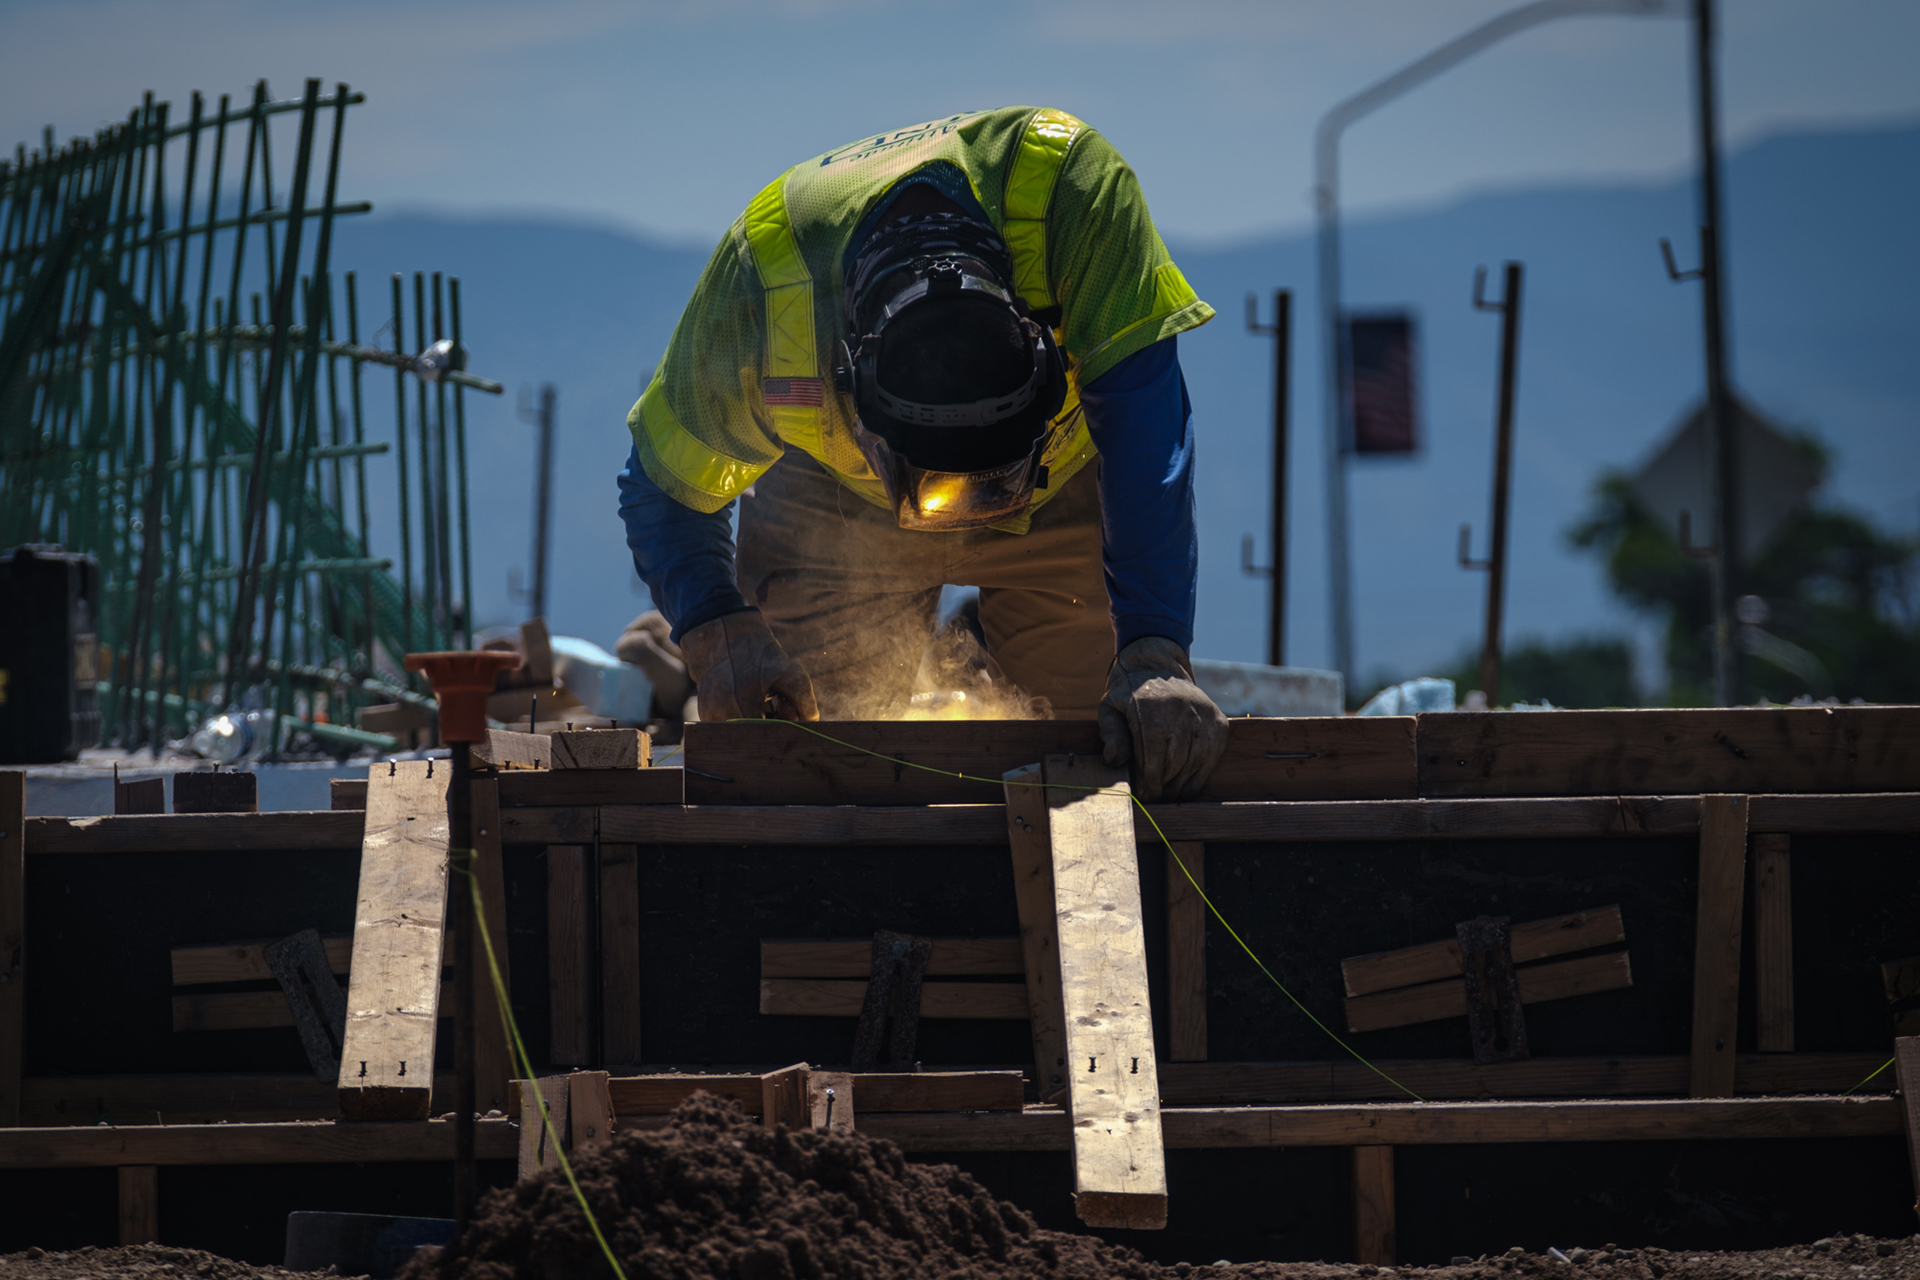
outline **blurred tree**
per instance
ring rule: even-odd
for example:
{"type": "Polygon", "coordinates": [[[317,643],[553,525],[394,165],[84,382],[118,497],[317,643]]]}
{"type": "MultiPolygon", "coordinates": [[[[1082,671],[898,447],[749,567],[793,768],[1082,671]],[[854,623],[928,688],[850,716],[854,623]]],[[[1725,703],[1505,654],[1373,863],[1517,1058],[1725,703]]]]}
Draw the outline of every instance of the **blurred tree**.
{"type": "MultiPolygon", "coordinates": [[[[1880,702],[1920,702],[1920,617],[1916,617],[1912,574],[1920,542],[1887,534],[1859,515],[1820,506],[1805,506],[1787,518],[1764,552],[1744,570],[1740,629],[1751,693],[1781,703],[1799,696],[1880,702]]],[[[1712,612],[1707,563],[1685,555],[1676,539],[1641,505],[1624,473],[1606,473],[1597,484],[1592,508],[1568,534],[1573,545],[1604,557],[1610,588],[1634,610],[1665,622],[1670,705],[1705,705],[1710,701],[1712,612]]],[[[1816,441],[1803,442],[1826,467],[1827,457],[1816,441]]]]}
{"type": "MultiPolygon", "coordinates": [[[[1504,650],[1501,668],[1501,702],[1504,706],[1519,702],[1539,703],[1544,700],[1563,708],[1633,707],[1640,704],[1632,676],[1632,654],[1628,642],[1621,637],[1592,636],[1557,642],[1530,639],[1504,650]]],[[[1479,684],[1479,651],[1477,646],[1463,654],[1443,675],[1454,680],[1461,699],[1479,684]]]]}

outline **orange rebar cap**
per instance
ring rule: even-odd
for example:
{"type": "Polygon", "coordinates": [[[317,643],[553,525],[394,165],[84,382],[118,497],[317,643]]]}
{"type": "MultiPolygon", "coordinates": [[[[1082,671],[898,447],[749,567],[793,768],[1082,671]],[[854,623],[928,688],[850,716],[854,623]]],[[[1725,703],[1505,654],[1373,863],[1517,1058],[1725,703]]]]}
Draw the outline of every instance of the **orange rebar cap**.
{"type": "Polygon", "coordinates": [[[475,742],[485,740],[487,726],[486,699],[494,690],[498,673],[520,667],[522,657],[513,651],[489,650],[481,651],[453,651],[407,654],[403,662],[407,671],[425,671],[439,704],[439,738],[444,742],[475,742]]]}

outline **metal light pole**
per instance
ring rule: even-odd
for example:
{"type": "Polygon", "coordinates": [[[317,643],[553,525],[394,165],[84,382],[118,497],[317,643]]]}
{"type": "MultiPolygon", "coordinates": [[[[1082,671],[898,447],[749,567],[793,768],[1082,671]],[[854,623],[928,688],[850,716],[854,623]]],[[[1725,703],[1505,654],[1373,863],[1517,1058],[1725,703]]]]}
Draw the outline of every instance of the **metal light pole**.
{"type": "Polygon", "coordinates": [[[1464,568],[1484,568],[1489,572],[1484,636],[1479,679],[1490,709],[1500,703],[1503,616],[1507,564],[1508,530],[1517,353],[1523,272],[1523,264],[1511,260],[1505,264],[1503,294],[1497,302],[1484,299],[1485,268],[1476,271],[1473,303],[1476,309],[1499,312],[1502,318],[1489,559],[1482,563],[1469,558],[1470,526],[1462,525],[1459,561],[1464,568]]]}
{"type": "Polygon", "coordinates": [[[1339,246],[1338,147],[1343,130],[1374,110],[1507,36],[1556,18],[1600,14],[1667,16],[1680,12],[1667,0],[1535,0],[1478,26],[1330,109],[1316,129],[1315,154],[1318,275],[1324,349],[1327,511],[1331,618],[1334,664],[1345,676],[1350,687],[1354,682],[1349,529],[1347,506],[1345,419],[1341,393],[1340,321],[1342,312],[1339,246]]]}
{"type": "Polygon", "coordinates": [[[532,583],[529,595],[531,606],[530,618],[546,617],[548,571],[550,551],[552,478],[557,392],[552,383],[542,385],[537,411],[530,411],[523,388],[520,415],[522,420],[537,423],[538,433],[532,555],[532,583]]]}

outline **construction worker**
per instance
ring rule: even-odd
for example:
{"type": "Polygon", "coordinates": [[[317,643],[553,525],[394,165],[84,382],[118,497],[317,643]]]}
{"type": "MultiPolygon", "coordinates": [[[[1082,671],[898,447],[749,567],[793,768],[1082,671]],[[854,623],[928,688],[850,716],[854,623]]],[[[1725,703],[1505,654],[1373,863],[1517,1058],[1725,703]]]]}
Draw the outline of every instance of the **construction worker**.
{"type": "Polygon", "coordinates": [[[1226,719],[1191,677],[1197,555],[1192,489],[1193,429],[1175,336],[1211,319],[1156,234],[1135,175],[1105,137],[1060,110],[1015,107],[960,115],[866,138],[794,166],[760,192],[715,249],[651,381],[627,419],[635,446],[620,477],[621,509],[635,563],[694,675],[700,718],[898,718],[907,706],[945,584],[977,585],[985,648],[1004,676],[1064,718],[1098,718],[1105,757],[1149,800],[1197,793],[1225,749],[1226,719]],[[737,549],[728,516],[740,504],[737,549]]]}

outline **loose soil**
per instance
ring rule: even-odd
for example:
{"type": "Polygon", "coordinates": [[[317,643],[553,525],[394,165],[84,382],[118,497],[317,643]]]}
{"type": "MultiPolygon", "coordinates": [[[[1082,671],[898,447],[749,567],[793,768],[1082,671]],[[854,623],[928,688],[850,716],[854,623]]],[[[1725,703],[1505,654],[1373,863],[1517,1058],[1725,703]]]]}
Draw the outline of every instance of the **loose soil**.
{"type": "MultiPolygon", "coordinates": [[[[1920,1280],[1920,1236],[1896,1241],[1837,1236],[1801,1246],[1742,1253],[1566,1246],[1559,1257],[1520,1250],[1432,1267],[1304,1263],[1152,1263],[1126,1247],[1088,1236],[1047,1230],[952,1166],[910,1163],[893,1144],[850,1134],[765,1129],[728,1102],[697,1094],[660,1130],[627,1134],[577,1160],[576,1176],[629,1280],[1352,1280],[1357,1277],[1464,1280],[1920,1280]]],[[[401,1280],[587,1280],[612,1274],[571,1189],[557,1170],[487,1195],[469,1231],[447,1250],[423,1250],[401,1274],[401,1280]]],[[[0,1280],[105,1280],[138,1277],[220,1280],[284,1280],[299,1273],[233,1262],[193,1250],[150,1245],[56,1253],[36,1250],[0,1257],[0,1280]]]]}

